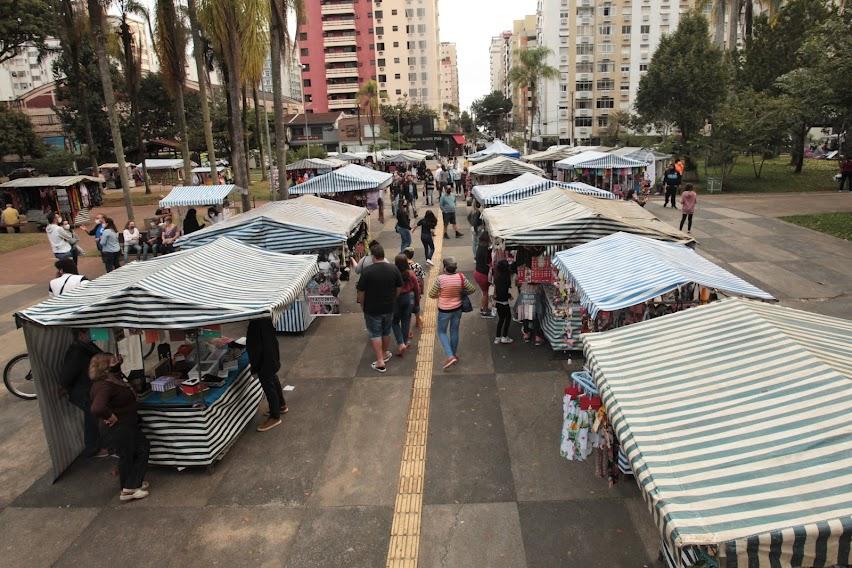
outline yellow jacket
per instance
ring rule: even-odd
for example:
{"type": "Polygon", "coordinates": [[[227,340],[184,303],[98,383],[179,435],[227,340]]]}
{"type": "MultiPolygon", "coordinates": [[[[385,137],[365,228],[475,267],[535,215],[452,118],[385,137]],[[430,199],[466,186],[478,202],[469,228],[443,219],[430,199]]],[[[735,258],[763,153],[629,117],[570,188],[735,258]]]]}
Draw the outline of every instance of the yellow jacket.
{"type": "Polygon", "coordinates": [[[19,224],[19,214],[17,210],[13,207],[8,207],[2,210],[2,219],[5,225],[10,226],[14,226],[19,224]]]}

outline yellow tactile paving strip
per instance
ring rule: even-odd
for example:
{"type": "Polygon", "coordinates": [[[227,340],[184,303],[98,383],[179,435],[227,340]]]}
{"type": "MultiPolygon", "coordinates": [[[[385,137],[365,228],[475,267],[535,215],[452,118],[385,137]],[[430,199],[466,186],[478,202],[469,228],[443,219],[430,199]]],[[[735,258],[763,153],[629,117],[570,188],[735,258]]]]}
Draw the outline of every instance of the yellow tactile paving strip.
{"type": "Polygon", "coordinates": [[[426,296],[440,270],[441,262],[443,226],[440,221],[436,228],[435,251],[433,258],[434,266],[425,285],[424,295],[421,300],[421,315],[423,326],[420,331],[412,393],[406,428],[406,437],[404,443],[387,560],[386,568],[417,568],[418,561],[428,427],[430,398],[433,369],[433,357],[436,334],[437,300],[426,296]]]}

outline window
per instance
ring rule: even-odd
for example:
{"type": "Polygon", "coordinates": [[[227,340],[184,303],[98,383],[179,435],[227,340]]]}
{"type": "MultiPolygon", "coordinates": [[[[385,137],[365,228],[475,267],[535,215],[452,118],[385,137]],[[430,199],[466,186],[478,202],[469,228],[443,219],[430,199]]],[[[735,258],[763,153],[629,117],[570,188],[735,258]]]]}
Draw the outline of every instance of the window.
{"type": "Polygon", "coordinates": [[[424,66],[428,64],[428,58],[425,56],[421,56],[420,59],[420,64],[424,66]]]}
{"type": "Polygon", "coordinates": [[[594,14],[594,7],[577,7],[576,11],[577,17],[592,17],[594,14]]]}
{"type": "Polygon", "coordinates": [[[592,99],[578,99],[576,102],[576,108],[579,109],[591,109],[592,107],[592,99]]]}
{"type": "Polygon", "coordinates": [[[621,72],[629,72],[630,70],[630,64],[628,63],[622,63],[621,66],[621,72]]]}
{"type": "Polygon", "coordinates": [[[575,126],[582,127],[592,127],[592,117],[586,117],[576,116],[575,119],[575,126]]]}
{"type": "Polygon", "coordinates": [[[575,91],[591,91],[593,87],[593,82],[590,80],[585,80],[581,81],[577,81],[575,84],[575,91]]]}
{"type": "Polygon", "coordinates": [[[302,32],[300,33],[299,34],[299,41],[305,41],[308,39],[308,35],[306,32],[302,32]]]}
{"type": "Polygon", "coordinates": [[[593,63],[589,62],[581,62],[576,64],[576,73],[593,73],[593,63]]]}
{"type": "Polygon", "coordinates": [[[383,11],[381,10],[376,10],[374,14],[375,18],[380,19],[384,18],[383,17],[383,11]]]}
{"type": "Polygon", "coordinates": [[[311,87],[311,80],[309,79],[304,79],[303,82],[303,86],[306,87],[311,87]]]}
{"type": "Polygon", "coordinates": [[[401,63],[400,62],[400,58],[399,57],[395,57],[394,59],[394,63],[397,64],[401,63]]]}
{"type": "Polygon", "coordinates": [[[622,84],[621,82],[620,89],[622,91],[629,91],[630,88],[629,83],[623,82],[622,84]]]}
{"type": "Polygon", "coordinates": [[[422,88],[420,92],[421,93],[421,97],[426,98],[428,97],[428,89],[426,88],[422,88]]]}
{"type": "Polygon", "coordinates": [[[380,42],[376,44],[376,49],[380,51],[384,51],[385,49],[385,44],[382,42],[380,42]]]}
{"type": "Polygon", "coordinates": [[[302,71],[305,72],[309,72],[310,70],[310,65],[308,64],[304,64],[302,68],[302,71]]]}
{"type": "Polygon", "coordinates": [[[395,79],[397,80],[401,79],[401,75],[398,73],[397,72],[394,76],[395,79]]]}
{"type": "Polygon", "coordinates": [[[598,116],[597,121],[598,128],[599,127],[604,127],[608,126],[608,116],[606,115],[601,115],[603,116],[598,116]]]}
{"type": "Polygon", "coordinates": [[[312,102],[312,95],[310,94],[305,94],[304,96],[306,104],[312,102]]]}
{"type": "Polygon", "coordinates": [[[425,17],[425,9],[423,8],[418,8],[417,11],[417,16],[420,17],[425,17]]]}
{"type": "Polygon", "coordinates": [[[411,82],[416,82],[417,78],[417,73],[415,72],[410,72],[408,75],[408,80],[411,82]]]}
{"type": "Polygon", "coordinates": [[[410,50],[415,48],[416,44],[417,43],[413,41],[410,41],[406,42],[406,48],[410,50]]]}
{"type": "Polygon", "coordinates": [[[396,89],[395,92],[395,94],[399,96],[399,95],[403,94],[402,93],[401,89],[396,89]]]}
{"type": "Polygon", "coordinates": [[[648,70],[648,64],[646,63],[640,63],[639,68],[640,72],[643,72],[648,70]]]}
{"type": "Polygon", "coordinates": [[[641,25],[640,28],[640,33],[643,34],[649,34],[650,32],[650,25],[641,25]]]}
{"type": "Polygon", "coordinates": [[[614,63],[608,60],[604,60],[598,64],[598,72],[606,73],[614,71],[614,63]]]}
{"type": "Polygon", "coordinates": [[[415,27],[414,25],[407,25],[405,29],[405,32],[408,34],[414,33],[415,27]]]}
{"type": "Polygon", "coordinates": [[[599,45],[599,52],[603,54],[612,53],[614,49],[614,45],[610,43],[607,43],[599,45]]]}
{"type": "Polygon", "coordinates": [[[612,90],[614,87],[614,81],[611,79],[598,79],[596,86],[598,90],[605,91],[612,90]]]}
{"type": "Polygon", "coordinates": [[[300,56],[305,57],[309,56],[309,52],[308,48],[301,48],[300,51],[300,56]]]}
{"type": "Polygon", "coordinates": [[[393,42],[393,46],[394,48],[398,48],[399,46],[399,42],[395,42],[397,41],[393,42]]]}
{"type": "Polygon", "coordinates": [[[408,60],[407,58],[408,65],[412,66],[416,65],[417,61],[417,58],[415,57],[408,57],[408,60]]]}
{"type": "Polygon", "coordinates": [[[418,90],[417,88],[409,88],[409,96],[412,97],[412,98],[417,96],[418,90]]]}
{"type": "Polygon", "coordinates": [[[418,24],[417,29],[418,33],[422,33],[421,34],[426,32],[426,25],[424,24],[418,24]]]}
{"type": "Polygon", "coordinates": [[[421,72],[421,81],[427,81],[428,79],[428,72],[421,72]]]}
{"type": "Polygon", "coordinates": [[[414,15],[414,9],[406,9],[405,12],[405,17],[408,18],[412,18],[414,15]]]}
{"type": "Polygon", "coordinates": [[[419,49],[422,50],[426,49],[427,46],[427,42],[424,40],[420,40],[418,43],[419,49]]]}
{"type": "Polygon", "coordinates": [[[593,27],[589,24],[584,24],[577,27],[577,36],[588,36],[592,34],[593,27]]]}
{"type": "Polygon", "coordinates": [[[609,24],[603,24],[605,25],[600,25],[598,28],[598,33],[601,35],[611,35],[611,25],[609,24]]]}
{"type": "Polygon", "coordinates": [[[398,14],[398,10],[394,9],[391,10],[391,15],[396,15],[398,14]]]}
{"type": "Polygon", "coordinates": [[[399,30],[398,26],[394,25],[393,27],[392,25],[392,31],[394,32],[398,32],[399,30]]]}
{"type": "Polygon", "coordinates": [[[587,43],[581,43],[576,45],[576,51],[577,55],[588,55],[594,53],[594,45],[587,43]]]}
{"type": "Polygon", "coordinates": [[[603,8],[603,15],[604,17],[608,17],[612,15],[612,7],[609,5],[604,5],[603,8]]]}
{"type": "Polygon", "coordinates": [[[622,25],[621,31],[622,35],[630,35],[631,31],[631,25],[622,25]]]}
{"type": "Polygon", "coordinates": [[[378,35],[382,35],[384,34],[384,30],[383,26],[380,26],[375,28],[375,33],[378,35]]]}
{"type": "Polygon", "coordinates": [[[379,58],[377,61],[378,66],[380,67],[384,67],[386,63],[386,60],[383,58],[379,58]]]}
{"type": "Polygon", "coordinates": [[[603,109],[614,108],[614,100],[610,97],[601,97],[596,100],[596,108],[603,109]]]}
{"type": "Polygon", "coordinates": [[[386,75],[382,74],[381,73],[378,77],[378,81],[383,83],[386,82],[386,75]]]}

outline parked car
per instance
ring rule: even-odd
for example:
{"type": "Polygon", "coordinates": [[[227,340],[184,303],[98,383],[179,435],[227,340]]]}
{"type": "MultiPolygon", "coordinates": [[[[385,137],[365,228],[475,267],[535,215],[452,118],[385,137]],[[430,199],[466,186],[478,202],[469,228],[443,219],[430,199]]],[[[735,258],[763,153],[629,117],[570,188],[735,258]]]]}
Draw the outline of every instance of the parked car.
{"type": "Polygon", "coordinates": [[[37,175],[35,169],[30,167],[21,167],[11,171],[8,177],[10,181],[15,179],[34,177],[37,175]]]}

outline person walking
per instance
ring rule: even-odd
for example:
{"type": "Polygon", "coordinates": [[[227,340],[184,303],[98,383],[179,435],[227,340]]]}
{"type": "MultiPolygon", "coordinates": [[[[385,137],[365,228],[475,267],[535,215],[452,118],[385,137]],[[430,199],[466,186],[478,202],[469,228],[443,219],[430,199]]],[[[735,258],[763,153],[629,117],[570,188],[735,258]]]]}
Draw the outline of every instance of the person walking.
{"type": "Polygon", "coordinates": [[[447,186],[439,201],[439,207],[442,213],[444,228],[444,238],[450,239],[447,233],[447,231],[450,225],[452,225],[455,232],[456,238],[464,236],[458,229],[456,217],[456,199],[452,192],[452,188],[447,186]]]}
{"type": "Polygon", "coordinates": [[[91,413],[102,421],[101,433],[104,445],[117,451],[119,458],[118,470],[121,489],[119,499],[123,502],[146,498],[149,494],[149,485],[144,479],[146,474],[149,454],[149,443],[141,429],[138,416],[138,404],[136,394],[121,373],[121,358],[109,353],[98,353],[92,356],[89,366],[89,377],[91,381],[91,413]]]}
{"type": "Polygon", "coordinates": [[[5,228],[5,232],[9,233],[9,229],[12,229],[14,233],[20,233],[20,215],[17,209],[15,209],[11,203],[7,203],[2,212],[2,221],[5,228]]]}
{"type": "Polygon", "coordinates": [[[434,205],[434,201],[435,179],[432,171],[427,169],[424,175],[424,179],[426,204],[427,206],[434,205]]]}
{"type": "Polygon", "coordinates": [[[81,286],[83,282],[88,280],[85,276],[79,275],[77,266],[70,257],[55,261],[54,265],[57,270],[57,276],[49,282],[49,296],[54,298],[81,286]]]}
{"type": "Polygon", "coordinates": [[[397,356],[402,357],[407,349],[411,338],[411,317],[415,311],[419,312],[421,287],[416,275],[409,265],[409,260],[407,254],[401,253],[395,257],[394,263],[402,278],[402,286],[395,302],[392,324],[392,328],[398,347],[397,356]]]}
{"type": "Polygon", "coordinates": [[[842,192],[847,184],[850,192],[852,189],[852,157],[846,156],[841,156],[839,160],[840,162],[839,168],[840,172],[839,185],[838,192],[842,192]]]}
{"type": "Polygon", "coordinates": [[[448,256],[443,259],[444,272],[436,278],[429,292],[429,298],[438,298],[437,330],[439,341],[447,356],[443,369],[447,370],[459,361],[458,352],[460,320],[462,315],[463,296],[475,293],[476,289],[473,284],[457,271],[458,267],[456,260],[448,256]]]}
{"type": "Polygon", "coordinates": [[[76,241],[70,232],[64,229],[62,225],[62,217],[58,214],[54,214],[49,225],[45,229],[51,248],[52,252],[56,259],[60,260],[73,257],[72,247],[76,244],[76,241]]]}
{"type": "Polygon", "coordinates": [[[513,342],[508,333],[511,320],[511,310],[509,302],[512,298],[510,293],[511,279],[511,272],[508,260],[499,260],[495,266],[494,275],[494,282],[495,292],[494,296],[498,319],[494,343],[497,344],[508,344],[513,342]]]}
{"type": "Polygon", "coordinates": [[[474,278],[482,293],[482,298],[480,308],[480,315],[484,318],[494,318],[489,307],[489,286],[490,288],[489,276],[491,260],[490,238],[487,232],[482,232],[479,239],[475,257],[475,267],[474,278]]]}
{"type": "MultiPolygon", "coordinates": [[[[409,269],[413,271],[417,279],[421,296],[425,291],[425,272],[421,265],[414,260],[415,251],[414,247],[409,246],[403,251],[407,259],[409,269]]],[[[412,312],[416,319],[416,324],[417,328],[423,328],[423,323],[420,313],[421,311],[419,301],[412,312]]],[[[410,340],[413,336],[413,331],[409,331],[408,337],[410,340]]]]}
{"type": "Polygon", "coordinates": [[[403,188],[403,192],[404,196],[411,208],[411,211],[415,219],[419,216],[416,207],[417,189],[416,181],[413,175],[407,174],[404,181],[403,188]]]}
{"type": "Polygon", "coordinates": [[[426,263],[431,266],[433,265],[432,259],[435,249],[434,238],[435,230],[437,226],[437,218],[432,210],[427,210],[423,218],[418,221],[414,229],[420,228],[421,232],[420,236],[424,249],[424,254],[426,259],[426,263]]]}
{"type": "Polygon", "coordinates": [[[411,233],[410,218],[408,212],[408,205],[407,198],[402,197],[396,214],[397,223],[394,230],[399,234],[401,239],[400,252],[404,251],[407,247],[411,245],[411,233]]]}
{"type": "Polygon", "coordinates": [[[484,223],[481,216],[482,214],[480,202],[474,200],[473,208],[468,215],[468,221],[471,227],[472,239],[472,246],[474,257],[476,254],[480,235],[481,235],[484,229],[484,223]]]}
{"type": "Polygon", "coordinates": [[[267,419],[257,428],[257,432],[265,432],[274,428],[282,423],[281,418],[288,410],[281,383],[277,374],[280,368],[280,359],[279,348],[274,325],[271,318],[262,318],[249,321],[246,336],[246,350],[248,354],[252,373],[260,383],[267,401],[269,410],[267,419]]]}
{"type": "Polygon", "coordinates": [[[678,188],[681,182],[682,176],[676,169],[674,164],[670,164],[663,176],[663,181],[665,196],[664,209],[670,200],[672,208],[677,209],[675,202],[678,188]]]}
{"type": "Polygon", "coordinates": [[[370,366],[379,373],[386,373],[386,364],[393,354],[389,349],[395,305],[403,286],[402,275],[395,265],[385,262],[384,248],[378,243],[371,248],[373,263],[364,268],[357,284],[357,301],[362,307],[370,343],[375,355],[375,360],[370,366]]]}
{"type": "Polygon", "coordinates": [[[453,187],[455,191],[455,195],[458,196],[461,194],[461,175],[455,164],[449,168],[448,174],[449,184],[453,187]]]}
{"type": "Polygon", "coordinates": [[[67,395],[69,403],[80,409],[83,413],[83,420],[84,446],[83,455],[87,457],[108,457],[108,451],[102,447],[98,419],[91,412],[91,382],[89,376],[89,367],[92,357],[101,352],[100,348],[91,341],[88,329],[73,329],[74,340],[65,353],[63,363],[59,375],[59,380],[63,395],[67,395]]]}
{"type": "Polygon", "coordinates": [[[686,220],[688,229],[687,232],[691,234],[691,231],[693,216],[697,202],[697,193],[694,189],[692,183],[687,183],[684,191],[681,196],[681,204],[682,216],[679,229],[682,230],[686,220]]]}
{"type": "Polygon", "coordinates": [[[109,217],[104,217],[103,230],[98,240],[100,244],[102,259],[107,273],[108,273],[120,267],[120,255],[121,249],[117,230],[113,219],[109,217]]]}

